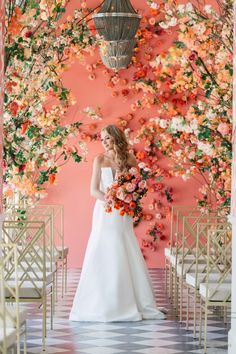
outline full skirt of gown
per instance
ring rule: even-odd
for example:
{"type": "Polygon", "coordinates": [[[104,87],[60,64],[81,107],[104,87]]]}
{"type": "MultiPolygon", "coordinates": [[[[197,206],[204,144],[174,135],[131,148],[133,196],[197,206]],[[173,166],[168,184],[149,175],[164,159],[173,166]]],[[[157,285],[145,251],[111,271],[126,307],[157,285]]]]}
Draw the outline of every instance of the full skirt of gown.
{"type": "MultiPolygon", "coordinates": [[[[133,219],[129,216],[120,216],[118,210],[113,210],[112,213],[106,213],[104,209],[104,202],[97,200],[94,208],[92,224],[92,228],[85,255],[80,279],[69,318],[73,321],[93,321],[98,322],[135,321],[139,321],[143,319],[164,319],[165,315],[157,308],[152,285],[150,277],[136,237],[133,230],[133,219]]],[[[101,189],[105,190],[113,181],[113,177],[111,168],[102,168],[101,183],[101,189]]]]}

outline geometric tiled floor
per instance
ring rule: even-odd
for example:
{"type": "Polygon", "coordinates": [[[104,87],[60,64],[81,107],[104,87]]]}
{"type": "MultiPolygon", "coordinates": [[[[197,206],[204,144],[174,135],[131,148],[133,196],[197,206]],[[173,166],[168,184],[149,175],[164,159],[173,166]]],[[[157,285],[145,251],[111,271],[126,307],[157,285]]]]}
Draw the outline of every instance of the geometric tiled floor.
{"type": "MultiPolygon", "coordinates": [[[[165,293],[164,278],[162,269],[149,269],[154,287],[158,306],[165,306],[168,310],[167,320],[146,320],[138,322],[118,322],[114,323],[78,322],[70,322],[68,318],[72,303],[79,279],[80,269],[72,269],[68,271],[68,291],[64,298],[59,300],[56,306],[56,310],[53,331],[48,330],[48,335],[46,341],[47,345],[47,349],[46,353],[60,353],[101,354],[170,354],[203,353],[203,349],[199,348],[198,343],[192,336],[192,331],[186,331],[184,327],[175,318],[170,304],[165,293]]],[[[227,329],[218,320],[210,320],[208,328],[208,354],[227,354],[227,329]]],[[[41,311],[33,307],[27,325],[28,330],[27,341],[27,353],[41,353],[41,311]]]]}

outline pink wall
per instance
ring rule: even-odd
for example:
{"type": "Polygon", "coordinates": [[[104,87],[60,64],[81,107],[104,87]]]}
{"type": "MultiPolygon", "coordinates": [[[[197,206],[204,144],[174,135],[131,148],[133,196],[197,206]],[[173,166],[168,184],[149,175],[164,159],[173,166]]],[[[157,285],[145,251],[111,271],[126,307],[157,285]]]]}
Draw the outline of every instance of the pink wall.
{"type": "MultiPolygon", "coordinates": [[[[4,91],[3,87],[4,73],[4,14],[5,16],[4,1],[0,2],[0,162],[2,166],[3,143],[3,135],[2,137],[3,131],[3,105],[4,91]]],[[[0,199],[0,213],[2,213],[2,167],[0,170],[0,199]]]]}
{"type": "MultiPolygon", "coordinates": [[[[233,134],[232,138],[233,146],[233,159],[232,178],[232,188],[231,209],[231,215],[235,217],[236,217],[236,76],[234,73],[234,78],[233,87],[234,85],[233,96],[233,134]]],[[[234,22],[234,58],[236,57],[236,25],[234,22]]],[[[234,2],[234,13],[236,16],[236,2],[234,2]]],[[[235,74],[236,66],[236,61],[234,60],[234,72],[235,74]]]]}
{"type": "MultiPolygon", "coordinates": [[[[58,177],[58,181],[57,185],[50,188],[48,198],[43,202],[50,203],[63,204],[65,211],[65,244],[69,246],[70,250],[69,263],[69,267],[81,267],[91,227],[91,222],[94,200],[89,193],[89,188],[92,164],[92,161],[95,155],[103,151],[99,142],[93,142],[88,145],[89,149],[88,162],[79,164],[79,165],[72,162],[63,167],[58,177]]],[[[63,78],[67,87],[70,88],[77,100],[76,106],[72,107],[66,122],[73,122],[81,119],[81,112],[87,105],[95,108],[100,105],[104,119],[99,123],[101,127],[109,123],[116,123],[117,118],[126,115],[131,112],[130,105],[132,102],[132,97],[126,101],[121,97],[112,98],[110,89],[106,87],[107,78],[102,74],[101,70],[98,71],[96,80],[92,81],[88,80],[88,71],[79,62],[75,62],[72,66],[65,74],[63,78]]],[[[179,178],[173,178],[164,181],[165,185],[173,186],[174,194],[174,205],[190,205],[195,203],[195,197],[200,184],[196,180],[183,181],[179,178]]],[[[168,238],[166,240],[160,241],[158,250],[155,252],[148,251],[147,263],[149,267],[163,267],[164,263],[164,248],[168,242],[168,238]]],[[[157,115],[156,111],[153,109],[135,113],[135,121],[131,123],[131,128],[135,129],[138,126],[137,121],[139,117],[149,118],[157,115]]],[[[142,222],[136,231],[139,241],[145,236],[145,230],[148,226],[148,222],[142,222]]],[[[133,0],[132,2],[135,8],[143,9],[147,9],[145,0],[133,0]]],[[[159,52],[168,48],[170,41],[167,34],[163,41],[159,52]]],[[[160,166],[167,169],[169,162],[160,156],[160,166]]],[[[163,223],[166,229],[165,234],[169,237],[169,220],[165,219],[163,223]]],[[[68,9],[68,15],[76,6],[78,1],[72,1],[68,9]]],[[[95,63],[97,59],[97,57],[88,57],[88,63],[95,63]]],[[[88,1],[89,6],[97,5],[99,1],[88,1]]],[[[93,123],[89,119],[86,123],[93,123]]],[[[123,72],[124,75],[127,76],[127,72],[123,72]]]]}

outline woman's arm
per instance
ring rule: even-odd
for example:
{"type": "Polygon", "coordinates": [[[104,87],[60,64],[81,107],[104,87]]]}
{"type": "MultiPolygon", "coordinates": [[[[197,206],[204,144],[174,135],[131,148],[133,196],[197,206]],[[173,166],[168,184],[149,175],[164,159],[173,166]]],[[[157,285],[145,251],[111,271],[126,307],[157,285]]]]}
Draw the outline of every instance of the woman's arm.
{"type": "Polygon", "coordinates": [[[91,177],[90,191],[91,195],[97,199],[104,201],[104,195],[105,195],[100,189],[101,168],[101,162],[102,158],[101,156],[97,156],[94,160],[93,166],[92,179],[91,177]]]}

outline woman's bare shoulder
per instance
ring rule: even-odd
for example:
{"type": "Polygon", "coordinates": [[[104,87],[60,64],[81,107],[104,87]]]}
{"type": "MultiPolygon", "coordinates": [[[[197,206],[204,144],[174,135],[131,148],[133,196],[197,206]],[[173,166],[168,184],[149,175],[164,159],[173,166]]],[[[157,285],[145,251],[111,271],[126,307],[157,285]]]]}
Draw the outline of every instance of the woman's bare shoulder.
{"type": "Polygon", "coordinates": [[[102,165],[102,164],[104,160],[104,155],[102,154],[98,154],[100,155],[95,156],[94,160],[94,164],[101,165],[102,165]]]}

